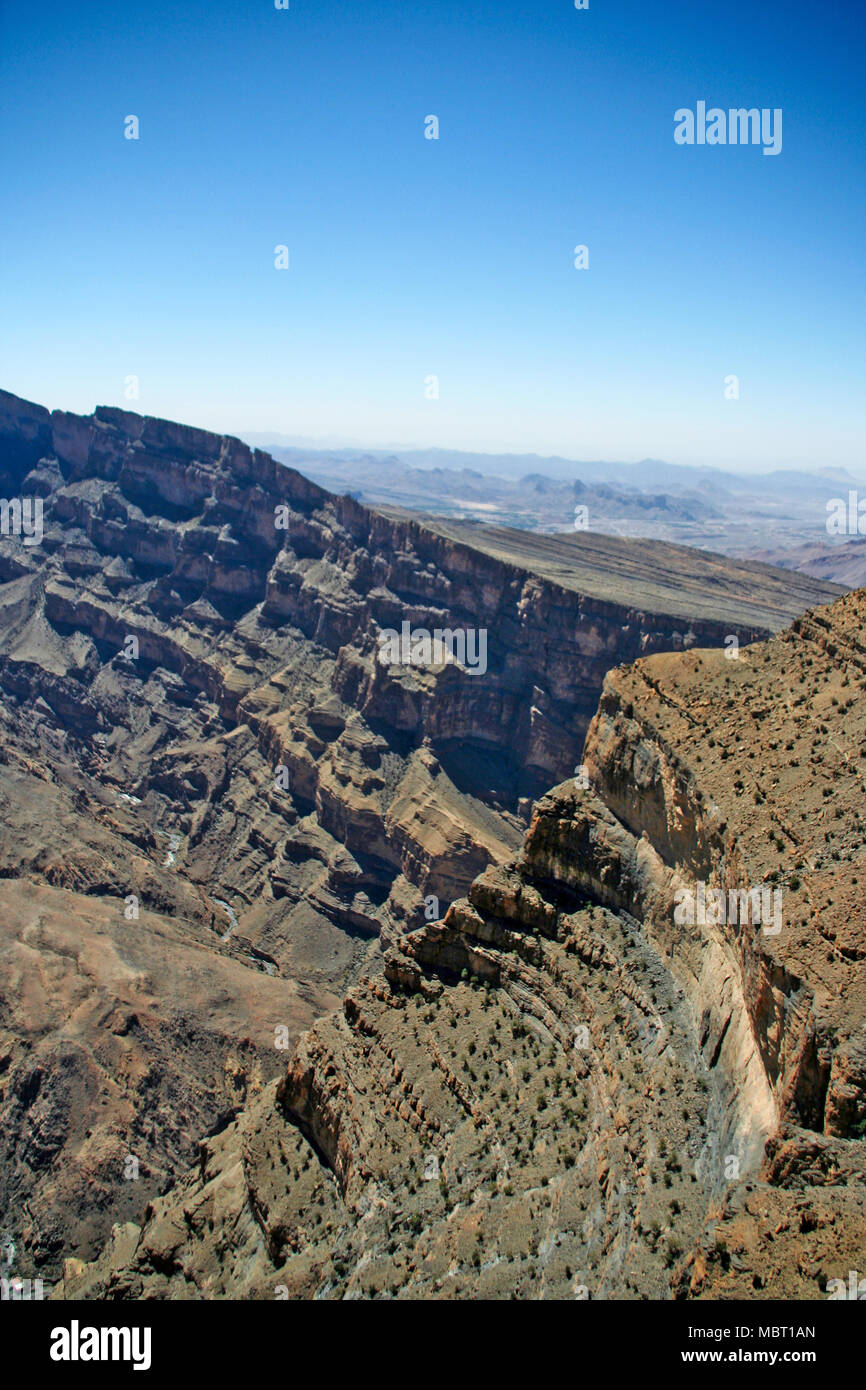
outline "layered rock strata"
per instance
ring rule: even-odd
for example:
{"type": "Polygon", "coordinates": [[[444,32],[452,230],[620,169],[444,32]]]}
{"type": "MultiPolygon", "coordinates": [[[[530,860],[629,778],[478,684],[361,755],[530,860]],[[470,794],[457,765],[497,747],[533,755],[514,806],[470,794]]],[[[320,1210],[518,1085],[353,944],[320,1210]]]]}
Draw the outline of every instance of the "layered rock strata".
{"type": "Polygon", "coordinates": [[[641,568],[641,546],[563,543],[556,564],[521,541],[516,563],[499,550],[333,496],[241,441],[107,407],[81,417],[0,395],[0,805],[4,817],[0,849],[0,1233],[16,1245],[14,1273],[55,1278],[64,1256],[91,1258],[116,1219],[138,1213],[183,1171],[201,1137],[219,1131],[284,1070],[286,1049],[320,1014],[329,1014],[387,944],[462,897],[477,874],[517,853],[535,796],[573,770],[607,669],[648,651],[752,639],[832,591],[808,581],[785,593],[777,571],[706,559],[666,546],[641,568]],[[406,666],[378,661],[382,631],[409,628],[485,631],[487,670],[473,675],[449,659],[406,666]]]}
{"type": "Polygon", "coordinates": [[[586,741],[587,788],[563,783],[537,805],[520,859],[487,868],[441,921],[405,934],[346,996],[341,1009],[302,1036],[285,1073],[216,1138],[202,1143],[199,1164],[137,1224],[121,1224],[95,1266],[69,1265],[62,1295],[99,1297],[680,1297],[819,1298],[866,1263],[866,923],[859,889],[864,867],[862,811],[866,763],[866,596],[857,593],[806,615],[773,640],[742,649],[735,659],[709,650],[656,656],[610,673],[586,741]],[[780,894],[780,919],[683,911],[701,895],[757,888],[780,894]]]}

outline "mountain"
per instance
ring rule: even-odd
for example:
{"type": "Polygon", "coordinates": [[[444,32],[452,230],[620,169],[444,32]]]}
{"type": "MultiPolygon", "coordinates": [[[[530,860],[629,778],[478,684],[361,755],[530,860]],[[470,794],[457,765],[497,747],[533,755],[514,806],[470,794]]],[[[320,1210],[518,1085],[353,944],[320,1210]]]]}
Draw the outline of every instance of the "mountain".
{"type": "MultiPolygon", "coordinates": [[[[318,1018],[335,1018],[354,987],[389,992],[384,959],[464,897],[480,874],[513,860],[543,793],[574,773],[608,673],[644,655],[751,643],[838,594],[839,588],[781,570],[673,547],[588,534],[555,537],[386,514],[327,491],[237,439],[101,406],[90,417],[51,411],[0,392],[0,796],[4,828],[0,851],[0,1229],[16,1247],[16,1273],[56,1278],[66,1262],[97,1258],[114,1223],[135,1223],[184,1176],[203,1142],[227,1143],[286,1078],[287,1056],[318,1018]],[[484,643],[484,665],[421,649],[413,663],[386,654],[381,639],[406,624],[415,631],[447,630],[484,643]]],[[[314,1166],[295,1131],[310,1180],[332,1181],[314,1166]]]]}
{"type": "MultiPolygon", "coordinates": [[[[578,524],[603,534],[653,538],[703,547],[742,558],[768,558],[794,568],[799,547],[827,544],[828,503],[858,486],[844,470],[821,467],[811,471],[778,470],[768,474],[745,474],[645,460],[638,464],[582,462],[526,456],[494,456],[432,450],[382,454],[353,450],[331,451],[276,447],[274,455],[327,488],[347,493],[373,506],[549,533],[569,532],[574,528],[576,506],[586,509],[578,524]]],[[[820,577],[831,578],[829,567],[820,577]]]]}
{"type": "Polygon", "coordinates": [[[111,1298],[602,1298],[823,1299],[866,1255],[866,918],[862,906],[866,656],[862,641],[866,598],[861,592],[806,615],[769,642],[752,645],[732,660],[712,649],[657,655],[609,673],[585,747],[587,786],[568,780],[538,802],[519,858],[486,869],[442,920],[408,932],[346,995],[341,1009],[302,1036],[285,1073],[218,1136],[202,1144],[198,1163],[136,1223],[119,1224],[96,1265],[67,1264],[63,1295],[111,1298]],[[700,913],[701,893],[721,895],[721,909],[700,913]],[[764,911],[740,906],[752,889],[764,911]]]}
{"type": "Polygon", "coordinates": [[[866,538],[856,537],[834,543],[829,541],[814,543],[788,549],[756,552],[754,557],[775,565],[788,567],[822,580],[840,584],[850,588],[858,588],[866,584],[866,538]]]}

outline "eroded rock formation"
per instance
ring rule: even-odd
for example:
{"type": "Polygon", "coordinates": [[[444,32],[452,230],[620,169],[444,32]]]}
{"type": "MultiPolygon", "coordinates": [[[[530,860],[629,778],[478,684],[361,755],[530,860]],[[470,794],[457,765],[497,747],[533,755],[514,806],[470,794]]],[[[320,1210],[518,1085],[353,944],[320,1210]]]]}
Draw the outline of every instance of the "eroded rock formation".
{"type": "Polygon", "coordinates": [[[199,1164],[137,1224],[121,1224],[97,1265],[69,1265],[63,1294],[123,1297],[825,1297],[829,1281],[866,1262],[866,925],[859,888],[863,863],[862,805],[866,766],[866,596],[857,593],[805,616],[773,640],[742,649],[735,660],[708,649],[653,657],[609,673],[584,751],[589,787],[563,783],[538,803],[519,859],[487,868],[441,921],[403,934],[347,994],[341,1009],[302,1036],[284,1076],[263,1090],[234,1124],[201,1145],[199,1164]],[[682,898],[699,886],[728,893],[762,885],[781,894],[781,919],[682,921],[682,898]]]}

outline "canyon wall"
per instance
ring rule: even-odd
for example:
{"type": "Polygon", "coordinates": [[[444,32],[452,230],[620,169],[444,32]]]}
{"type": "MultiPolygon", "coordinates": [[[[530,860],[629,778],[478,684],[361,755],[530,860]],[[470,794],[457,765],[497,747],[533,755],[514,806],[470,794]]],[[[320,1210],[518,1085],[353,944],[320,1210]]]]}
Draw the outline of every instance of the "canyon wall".
{"type": "Polygon", "coordinates": [[[63,1293],[107,1297],[819,1297],[866,1257],[866,924],[861,901],[863,757],[866,747],[864,595],[810,613],[772,641],[744,649],[733,660],[710,650],[657,656],[609,674],[585,747],[588,787],[565,782],[538,803],[519,859],[487,868],[441,921],[404,934],[347,994],[340,1012],[315,1024],[300,1040],[287,1069],[218,1139],[203,1143],[199,1164],[137,1224],[120,1225],[96,1266],[69,1265],[63,1293]],[[781,920],[682,921],[676,895],[699,886],[729,890],[765,884],[781,894],[781,920]]]}
{"type": "MultiPolygon", "coordinates": [[[[43,507],[43,534],[0,537],[0,873],[4,910],[0,935],[0,1228],[16,1245],[17,1274],[56,1276],[66,1258],[70,1288],[272,1297],[275,1284],[310,1293],[396,1292],[667,1296],[731,1194],[722,1158],[754,1176],[770,1150],[786,1173],[803,1173],[794,1124],[821,1138],[828,1165],[857,1149],[863,1075],[855,1034],[846,1035],[794,951],[723,930],[672,931],[671,896],[698,876],[732,885],[780,870],[766,827],[793,853],[801,827],[769,810],[787,770],[778,735],[771,775],[752,787],[709,751],[722,742],[735,762],[762,728],[787,720],[806,692],[732,690],[761,648],[747,646],[837,591],[801,577],[682,550],[597,536],[542,539],[384,515],[328,493],[235,439],[103,407],[87,417],[47,411],[0,392],[0,490],[43,507]],[[410,665],[378,660],[383,630],[410,628],[484,631],[486,671],[427,656],[410,665]],[[538,798],[582,764],[589,785],[538,798]],[[753,845],[743,805],[757,794],[753,845]],[[90,1267],[115,1223],[112,1251],[90,1267]]],[[[777,643],[824,642],[825,682],[854,681],[859,653],[817,609],[777,643]]],[[[821,803],[831,865],[856,811],[821,803]]],[[[857,932],[830,913],[835,958],[856,968],[857,932]]],[[[694,1261],[688,1290],[716,1276],[694,1261]]],[[[845,761],[827,784],[836,798],[845,761]]]]}

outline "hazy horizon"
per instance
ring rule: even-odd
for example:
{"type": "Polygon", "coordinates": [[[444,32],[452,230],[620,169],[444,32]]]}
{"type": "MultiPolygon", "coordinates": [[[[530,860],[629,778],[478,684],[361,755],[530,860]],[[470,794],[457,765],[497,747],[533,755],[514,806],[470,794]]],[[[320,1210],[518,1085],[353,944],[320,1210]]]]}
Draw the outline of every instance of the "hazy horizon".
{"type": "MultiPolygon", "coordinates": [[[[341,453],[392,456],[438,454],[499,462],[510,460],[594,468],[626,469],[651,464],[697,472],[740,474],[744,476],[760,476],[789,471],[818,475],[822,474],[846,476],[855,482],[866,478],[866,471],[858,473],[842,466],[823,462],[805,463],[798,465],[782,463],[748,466],[738,459],[710,463],[658,457],[647,454],[630,458],[577,458],[561,453],[540,453],[530,448],[521,449],[463,448],[451,445],[400,441],[372,442],[340,436],[312,437],[262,429],[222,428],[203,424],[197,419],[163,415],[158,412],[142,409],[139,401],[98,401],[89,408],[73,407],[24,395],[0,381],[0,389],[52,411],[61,410],[87,416],[99,408],[116,408],[140,415],[198,428],[233,437],[261,449],[309,450],[313,454],[341,453]]],[[[413,462],[412,467],[424,467],[413,462]]]]}

